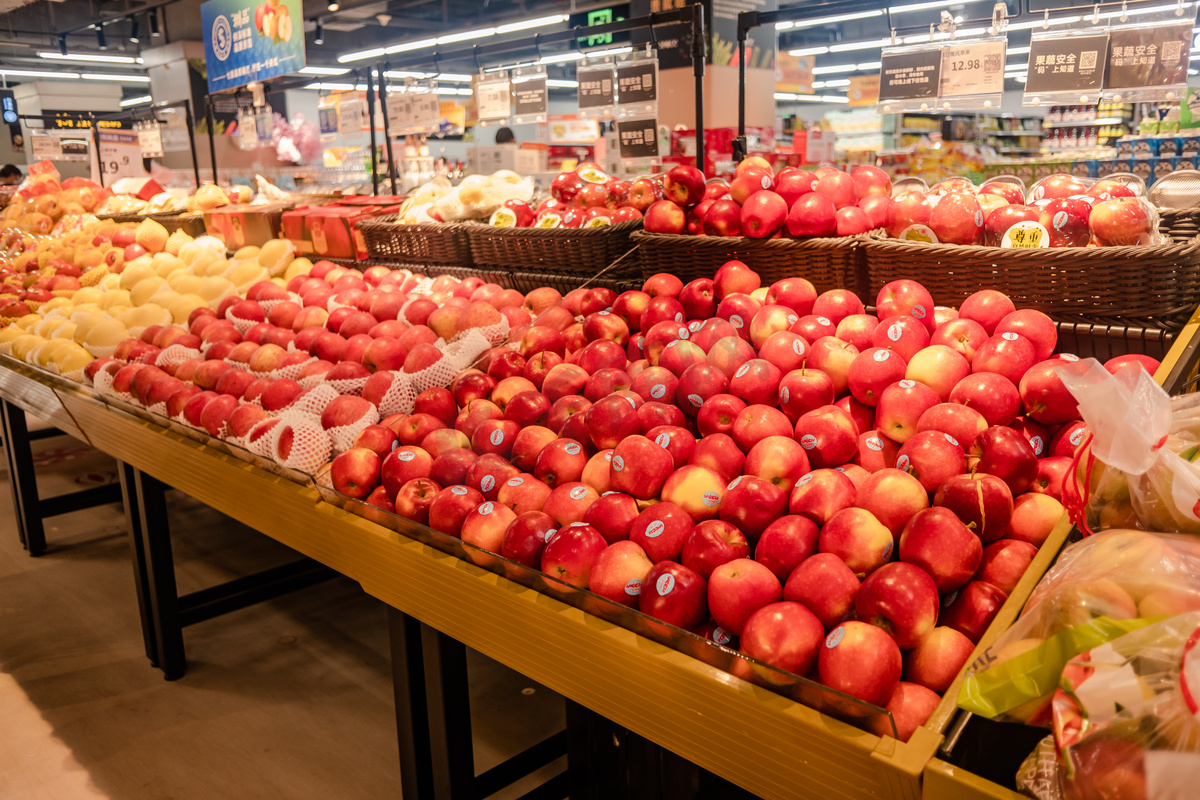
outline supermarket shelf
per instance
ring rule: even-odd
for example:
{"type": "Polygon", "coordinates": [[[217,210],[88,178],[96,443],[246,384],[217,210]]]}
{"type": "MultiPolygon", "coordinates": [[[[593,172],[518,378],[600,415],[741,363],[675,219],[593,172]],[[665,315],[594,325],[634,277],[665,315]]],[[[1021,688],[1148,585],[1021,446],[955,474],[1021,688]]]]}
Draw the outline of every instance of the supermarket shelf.
{"type": "Polygon", "coordinates": [[[847,137],[845,138],[864,136],[880,136],[885,132],[881,129],[874,129],[874,130],[851,132],[843,133],[836,131],[832,131],[836,137],[847,137]]]}
{"type": "Polygon", "coordinates": [[[940,128],[928,129],[900,128],[898,133],[905,134],[915,134],[913,133],[922,134],[936,133],[940,132],[940,128]]]}
{"type": "Polygon", "coordinates": [[[1041,137],[1044,133],[1040,130],[1034,130],[1032,131],[980,131],[988,136],[1007,137],[1017,137],[1036,136],[1041,137]]]}
{"type": "Polygon", "coordinates": [[[1109,125],[1128,124],[1129,121],[1122,117],[1104,117],[1091,120],[1059,121],[1047,121],[1043,123],[1043,128],[1071,127],[1086,126],[1109,125]]]}

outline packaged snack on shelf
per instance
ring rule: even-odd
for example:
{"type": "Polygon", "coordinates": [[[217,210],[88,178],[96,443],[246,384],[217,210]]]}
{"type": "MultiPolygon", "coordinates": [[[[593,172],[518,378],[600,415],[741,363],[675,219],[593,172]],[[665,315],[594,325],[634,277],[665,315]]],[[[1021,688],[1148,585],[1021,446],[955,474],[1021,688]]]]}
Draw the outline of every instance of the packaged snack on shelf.
{"type": "Polygon", "coordinates": [[[1171,398],[1140,365],[1126,365],[1112,374],[1092,358],[1056,369],[1069,393],[1078,401],[1079,412],[1092,434],[1075,453],[1075,480],[1064,483],[1064,504],[1078,526],[1087,531],[1116,527],[1138,527],[1154,531],[1200,533],[1200,431],[1200,396],[1192,394],[1171,398]]]}
{"type": "Polygon", "coordinates": [[[1019,619],[971,666],[959,692],[958,706],[987,718],[1045,726],[1051,725],[1051,701],[1069,661],[1079,654],[1181,611],[1200,609],[1200,540],[1188,536],[1113,529],[1069,546],[1031,595],[1019,619]]]}

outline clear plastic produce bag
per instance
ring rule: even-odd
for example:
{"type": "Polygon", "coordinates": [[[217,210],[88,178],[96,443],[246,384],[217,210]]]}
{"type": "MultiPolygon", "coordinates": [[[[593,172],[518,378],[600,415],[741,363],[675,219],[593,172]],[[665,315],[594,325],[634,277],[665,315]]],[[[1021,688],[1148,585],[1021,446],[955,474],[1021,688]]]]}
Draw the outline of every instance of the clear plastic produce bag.
{"type": "Polygon", "coordinates": [[[1048,748],[1045,740],[1022,769],[1024,784],[1040,798],[1062,797],[1066,800],[1190,800],[1200,792],[1200,721],[1197,717],[1200,689],[1200,610],[1164,619],[1082,653],[1068,662],[1052,702],[1053,738],[1048,748]]]}
{"type": "Polygon", "coordinates": [[[1018,620],[971,667],[958,696],[959,707],[988,718],[1050,726],[1050,698],[1059,686],[1064,667],[1074,656],[1171,615],[1200,610],[1200,540],[1188,536],[1113,529],[1069,546],[1036,588],[1018,620]]]}
{"type": "Polygon", "coordinates": [[[1092,433],[1076,454],[1075,480],[1064,484],[1064,503],[1074,522],[1087,532],[1114,527],[1135,527],[1152,531],[1200,533],[1200,447],[1200,395],[1192,394],[1171,398],[1139,365],[1127,365],[1112,375],[1093,358],[1060,366],[1055,371],[1078,402],[1080,414],[1092,433]]]}

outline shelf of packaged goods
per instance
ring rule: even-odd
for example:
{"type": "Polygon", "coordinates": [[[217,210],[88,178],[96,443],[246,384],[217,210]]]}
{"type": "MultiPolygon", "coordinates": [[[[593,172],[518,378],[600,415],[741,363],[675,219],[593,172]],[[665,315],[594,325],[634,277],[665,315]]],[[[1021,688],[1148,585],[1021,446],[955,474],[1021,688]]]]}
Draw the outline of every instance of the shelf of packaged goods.
{"type": "Polygon", "coordinates": [[[1121,117],[1103,117],[1089,120],[1056,121],[1044,121],[1043,128],[1072,127],[1106,125],[1114,125],[1125,124],[1129,121],[1121,117]]]}
{"type": "Polygon", "coordinates": [[[912,128],[901,128],[897,133],[906,134],[925,134],[938,133],[942,130],[939,128],[928,129],[912,128]]]}
{"type": "Polygon", "coordinates": [[[989,136],[1004,137],[1031,137],[1033,136],[1040,137],[1044,134],[1041,130],[1033,131],[981,131],[989,136]]]}
{"type": "MultiPolygon", "coordinates": [[[[566,604],[324,502],[314,488],[282,478],[219,450],[104,403],[91,389],[0,356],[0,396],[35,413],[73,420],[76,432],[92,445],[359,582],[366,592],[626,728],[768,800],[809,796],[827,798],[920,798],[922,774],[955,710],[956,682],[927,723],[906,743],[868,733],[566,604]]],[[[1071,529],[1064,516],[972,656],[980,655],[1011,623],[1071,529]]]]}

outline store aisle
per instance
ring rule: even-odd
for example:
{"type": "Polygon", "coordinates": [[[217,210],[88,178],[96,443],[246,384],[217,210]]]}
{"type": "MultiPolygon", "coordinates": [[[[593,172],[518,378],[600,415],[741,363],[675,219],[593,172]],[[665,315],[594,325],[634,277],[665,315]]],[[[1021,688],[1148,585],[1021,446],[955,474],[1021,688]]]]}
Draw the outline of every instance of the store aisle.
{"type": "MultiPolygon", "coordinates": [[[[143,650],[122,511],[116,504],[47,521],[48,554],[31,560],[20,547],[12,514],[10,489],[0,486],[0,796],[8,800],[188,800],[215,797],[372,800],[400,795],[385,609],[344,578],[185,629],[190,671],[182,680],[168,684],[148,663],[143,650]]],[[[184,593],[292,559],[291,551],[174,491],[169,496],[179,589],[184,593]]],[[[562,698],[472,653],[472,703],[475,713],[477,770],[482,770],[562,727],[562,698]]],[[[65,436],[35,443],[43,497],[114,478],[114,462],[65,436]]],[[[516,796],[533,785],[531,781],[497,797],[516,796]]]]}

